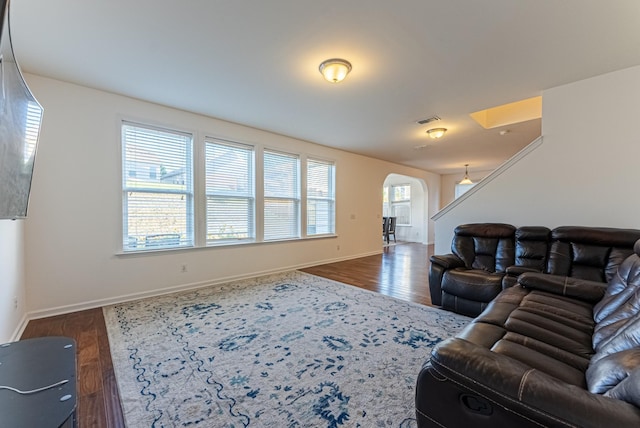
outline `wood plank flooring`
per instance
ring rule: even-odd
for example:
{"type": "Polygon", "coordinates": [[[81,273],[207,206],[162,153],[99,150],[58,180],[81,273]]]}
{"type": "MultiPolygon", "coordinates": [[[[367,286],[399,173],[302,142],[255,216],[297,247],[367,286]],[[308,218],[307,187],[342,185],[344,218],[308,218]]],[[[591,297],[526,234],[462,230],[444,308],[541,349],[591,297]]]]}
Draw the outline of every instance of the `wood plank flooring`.
{"type": "Polygon", "coordinates": [[[78,426],[82,428],[89,427],[109,427],[115,428],[124,427],[119,397],[110,352],[106,328],[101,307],[84,311],[30,321],[20,339],[48,336],[66,336],[75,339],[77,343],[77,392],[78,396],[77,411],[78,426]]]}
{"type": "MultiPolygon", "coordinates": [[[[125,427],[110,352],[106,328],[101,308],[97,308],[53,317],[29,321],[21,339],[46,336],[65,336],[74,338],[77,342],[78,386],[78,427],[83,428],[96,427],[114,428],[125,427]]],[[[382,254],[302,269],[302,271],[331,279],[405,300],[427,305],[431,303],[428,288],[428,257],[433,253],[433,246],[410,243],[387,246],[382,254]]]]}
{"type": "Polygon", "coordinates": [[[433,245],[429,246],[415,243],[407,243],[385,247],[382,254],[301,269],[301,271],[324,277],[401,299],[427,305],[431,305],[428,283],[428,257],[433,254],[433,245]]]}

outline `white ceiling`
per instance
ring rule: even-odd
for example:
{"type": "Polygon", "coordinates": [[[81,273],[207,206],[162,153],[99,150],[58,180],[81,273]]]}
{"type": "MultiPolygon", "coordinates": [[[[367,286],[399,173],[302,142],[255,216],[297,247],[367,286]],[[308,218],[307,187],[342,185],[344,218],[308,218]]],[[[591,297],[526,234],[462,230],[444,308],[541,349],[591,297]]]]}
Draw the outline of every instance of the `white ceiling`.
{"type": "Polygon", "coordinates": [[[11,21],[15,53],[23,71],[129,96],[443,174],[464,172],[464,164],[470,163],[470,171],[493,169],[540,135],[540,119],[487,131],[468,117],[471,112],[539,95],[545,89],[640,64],[640,0],[339,0],[308,1],[304,0],[12,0],[11,21]],[[326,83],[317,70],[321,61],[334,57],[346,58],[354,65],[351,74],[341,84],[326,83]],[[424,131],[433,126],[447,127],[450,131],[440,140],[429,140],[424,131]],[[434,125],[418,125],[415,121],[435,115],[443,119],[434,125]],[[499,132],[507,127],[511,131],[502,137],[499,132]],[[419,151],[413,147],[429,144],[419,151]]]}

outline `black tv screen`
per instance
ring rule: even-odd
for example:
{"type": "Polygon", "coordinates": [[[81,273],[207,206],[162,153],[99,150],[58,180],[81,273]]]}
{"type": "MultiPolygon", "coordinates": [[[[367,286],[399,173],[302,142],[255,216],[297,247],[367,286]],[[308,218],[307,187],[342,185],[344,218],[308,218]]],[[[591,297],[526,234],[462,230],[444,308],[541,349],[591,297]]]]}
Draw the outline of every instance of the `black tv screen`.
{"type": "Polygon", "coordinates": [[[14,219],[26,217],[37,145],[43,110],[29,89],[16,62],[11,41],[9,9],[9,0],[0,0],[0,11],[1,15],[0,26],[0,160],[0,219],[14,219]]]}

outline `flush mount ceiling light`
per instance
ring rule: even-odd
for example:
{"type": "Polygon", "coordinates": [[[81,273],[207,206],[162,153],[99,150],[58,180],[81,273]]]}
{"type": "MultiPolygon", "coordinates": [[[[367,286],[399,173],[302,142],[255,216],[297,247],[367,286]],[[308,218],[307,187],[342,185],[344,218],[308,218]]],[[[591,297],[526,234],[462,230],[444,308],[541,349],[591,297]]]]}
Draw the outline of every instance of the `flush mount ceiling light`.
{"type": "Polygon", "coordinates": [[[445,133],[448,130],[445,128],[434,128],[426,131],[429,136],[433,139],[438,139],[442,137],[445,133]]]}
{"type": "Polygon", "coordinates": [[[465,164],[465,175],[463,179],[459,184],[473,184],[473,182],[469,179],[468,174],[468,168],[469,164],[465,164]]]}
{"type": "Polygon", "coordinates": [[[332,83],[337,83],[342,81],[347,75],[351,70],[352,66],[347,60],[336,58],[326,60],[320,64],[319,69],[324,78],[328,81],[332,83]]]}

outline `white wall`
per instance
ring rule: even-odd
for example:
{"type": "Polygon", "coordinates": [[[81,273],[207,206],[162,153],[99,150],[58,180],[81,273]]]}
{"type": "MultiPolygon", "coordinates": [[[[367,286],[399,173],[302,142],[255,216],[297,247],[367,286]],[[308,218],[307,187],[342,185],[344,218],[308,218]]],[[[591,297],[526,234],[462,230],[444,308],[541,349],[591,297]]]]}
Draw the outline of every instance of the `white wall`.
{"type": "Polygon", "coordinates": [[[17,340],[20,331],[24,326],[26,319],[26,307],[25,303],[26,297],[24,279],[24,253],[23,242],[24,238],[23,229],[23,220],[0,220],[0,272],[3,272],[0,276],[0,343],[17,340]],[[14,307],[14,298],[18,299],[18,307],[14,307]]]}
{"type": "Polygon", "coordinates": [[[28,309],[32,318],[118,301],[135,296],[151,295],[172,287],[188,286],[372,254],[381,252],[382,244],[380,237],[382,186],[387,174],[396,173],[415,177],[427,183],[430,197],[439,198],[440,177],[435,174],[341,151],[235,124],[33,75],[26,75],[28,83],[45,110],[33,181],[29,216],[25,226],[26,280],[28,309]],[[337,238],[217,248],[173,251],[160,254],[117,255],[121,246],[121,194],[119,121],[123,118],[155,123],[233,140],[306,153],[337,160],[337,238]],[[187,263],[188,272],[180,273],[180,266],[187,263]]]}
{"type": "Polygon", "coordinates": [[[504,222],[516,225],[542,225],[552,228],[562,225],[573,225],[640,228],[640,200],[637,196],[638,164],[640,156],[640,67],[634,67],[543,91],[542,144],[514,165],[435,222],[435,254],[449,253],[455,225],[474,222],[504,222]]]}
{"type": "MultiPolygon", "coordinates": [[[[444,207],[455,200],[455,187],[464,177],[464,172],[456,174],[447,174],[441,176],[441,190],[440,207],[444,207]]],[[[475,183],[480,181],[492,172],[492,170],[475,171],[473,170],[469,172],[469,178],[475,183]]]]}

